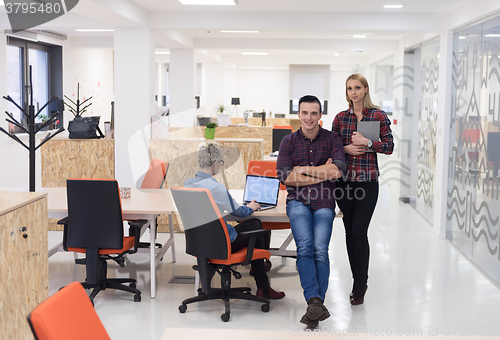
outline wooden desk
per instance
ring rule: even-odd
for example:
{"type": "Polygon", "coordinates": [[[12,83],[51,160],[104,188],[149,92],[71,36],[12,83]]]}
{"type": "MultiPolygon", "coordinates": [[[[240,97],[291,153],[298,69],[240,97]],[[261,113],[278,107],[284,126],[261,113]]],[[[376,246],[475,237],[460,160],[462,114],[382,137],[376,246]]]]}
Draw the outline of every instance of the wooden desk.
{"type": "MultiPolygon", "coordinates": [[[[172,215],[175,210],[175,206],[169,190],[163,189],[139,189],[131,188],[131,198],[121,200],[123,218],[128,220],[137,219],[146,219],[149,221],[150,233],[150,240],[151,244],[156,244],[156,216],[160,214],[164,214],[168,215],[170,225],[173,225],[173,217],[172,215]]],[[[36,188],[37,192],[47,193],[47,210],[49,218],[63,218],[67,216],[67,203],[66,188],[59,187],[55,188],[36,188]]],[[[150,247],[151,298],[155,298],[156,294],[156,266],[169,248],[172,248],[172,254],[173,262],[176,261],[175,255],[174,232],[173,228],[170,228],[170,236],[167,242],[157,252],[154,247],[150,247]]],[[[48,250],[48,258],[59,251],[62,251],[62,242],[48,250]]],[[[15,191],[26,191],[26,189],[20,188],[11,188],[15,191]]],[[[142,232],[144,232],[148,225],[146,225],[142,232]]]]}

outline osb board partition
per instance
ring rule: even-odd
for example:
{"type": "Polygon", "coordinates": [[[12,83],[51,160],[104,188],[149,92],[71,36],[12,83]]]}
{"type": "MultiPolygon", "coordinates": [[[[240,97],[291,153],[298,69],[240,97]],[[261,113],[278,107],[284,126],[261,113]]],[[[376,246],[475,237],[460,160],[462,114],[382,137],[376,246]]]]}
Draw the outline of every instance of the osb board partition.
{"type": "Polygon", "coordinates": [[[42,187],[65,187],[67,178],[102,178],[109,179],[114,178],[114,140],[71,140],[67,139],[61,140],[56,139],[49,141],[42,146],[41,151],[42,177],[42,187]]]}
{"type": "MultiPolygon", "coordinates": [[[[163,140],[150,140],[150,154],[151,158],[159,159],[169,162],[169,167],[164,187],[169,188],[177,186],[183,187],[186,180],[193,177],[199,169],[197,154],[198,146],[205,140],[184,140],[167,139],[163,140]]],[[[224,153],[224,161],[223,170],[214,177],[220,183],[224,183],[228,189],[243,189],[244,186],[249,160],[263,160],[263,141],[218,141],[222,148],[224,153]]],[[[162,232],[168,224],[168,216],[164,215],[160,215],[158,222],[158,231],[162,232]]],[[[180,220],[174,214],[174,230],[179,232],[183,230],[180,220]]]]}
{"type": "MultiPolygon", "coordinates": [[[[266,118],[266,126],[269,127],[287,125],[292,125],[293,130],[294,132],[301,127],[299,118],[266,118]]],[[[250,127],[256,127],[262,125],[262,118],[250,118],[248,123],[250,127]]],[[[244,124],[244,118],[235,117],[231,119],[232,124],[244,124]]]]}
{"type": "Polygon", "coordinates": [[[38,305],[48,297],[48,244],[47,221],[47,199],[43,198],[39,200],[19,208],[0,217],[0,238],[1,242],[0,253],[0,313],[2,317],[0,324],[1,339],[33,339],[30,328],[25,317],[38,305]]]}
{"type": "MultiPolygon", "coordinates": [[[[264,139],[263,151],[266,156],[272,152],[272,126],[265,127],[257,126],[220,126],[216,128],[215,134],[216,138],[243,138],[245,139],[252,138],[264,139]]],[[[168,139],[193,138],[205,138],[205,126],[197,126],[183,129],[170,134],[168,139]]]]}

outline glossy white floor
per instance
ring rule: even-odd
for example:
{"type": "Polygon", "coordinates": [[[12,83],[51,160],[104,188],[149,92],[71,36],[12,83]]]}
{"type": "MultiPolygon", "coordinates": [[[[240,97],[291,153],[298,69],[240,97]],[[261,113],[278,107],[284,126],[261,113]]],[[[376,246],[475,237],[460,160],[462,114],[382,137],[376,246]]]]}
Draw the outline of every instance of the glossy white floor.
{"type": "MultiPolygon", "coordinates": [[[[357,335],[364,337],[387,335],[414,335],[427,337],[437,335],[487,335],[500,336],[500,290],[486,278],[454,248],[445,240],[438,240],[428,224],[407,204],[401,203],[384,185],[369,233],[371,252],[369,288],[363,305],[351,307],[348,297],[351,289],[351,277],[345,247],[342,220],[336,218],[330,249],[331,270],[330,283],[325,303],[332,316],[320,324],[320,331],[310,335],[357,335]]],[[[110,290],[99,293],[95,300],[95,308],[112,339],[161,339],[202,337],[206,339],[221,337],[221,332],[238,332],[238,338],[276,338],[308,335],[299,321],[306,308],[294,260],[272,257],[273,267],[269,273],[272,286],[287,293],[284,299],[272,302],[270,313],[262,313],[258,303],[232,301],[230,322],[224,323],[220,318],[224,308],[220,301],[211,301],[189,305],[186,314],[179,313],[178,307],[182,300],[194,294],[194,285],[167,283],[175,275],[193,275],[192,267],[196,260],[184,253],[184,234],[176,234],[177,262],[173,264],[169,250],[158,270],[158,289],[156,298],[150,300],[148,254],[131,255],[124,269],[111,264],[108,270],[108,276],[130,276],[136,278],[143,297],[140,303],[133,302],[132,294],[110,290]]],[[[72,253],[58,253],[49,259],[50,294],[56,292],[58,288],[73,281],[82,281],[85,277],[84,267],[74,265],[72,253]]],[[[248,267],[239,269],[243,276],[241,280],[233,280],[233,285],[255,287],[253,279],[248,273],[248,267]]],[[[287,231],[273,232],[272,243],[277,246],[287,235],[287,231]]],[[[61,232],[50,232],[49,242],[53,244],[60,240],[61,232]]],[[[160,234],[160,240],[168,236],[160,234]]]]}

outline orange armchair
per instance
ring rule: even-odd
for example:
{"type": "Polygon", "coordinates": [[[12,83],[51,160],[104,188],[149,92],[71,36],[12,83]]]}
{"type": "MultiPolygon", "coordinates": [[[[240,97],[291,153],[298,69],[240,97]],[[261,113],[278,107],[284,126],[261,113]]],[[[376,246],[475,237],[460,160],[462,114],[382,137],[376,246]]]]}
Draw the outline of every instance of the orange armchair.
{"type": "Polygon", "coordinates": [[[51,296],[34,309],[27,318],[34,336],[38,340],[65,340],[69,339],[76,340],[110,340],[109,336],[97,314],[82,285],[77,282],[73,282],[60,290],[51,296]]]}

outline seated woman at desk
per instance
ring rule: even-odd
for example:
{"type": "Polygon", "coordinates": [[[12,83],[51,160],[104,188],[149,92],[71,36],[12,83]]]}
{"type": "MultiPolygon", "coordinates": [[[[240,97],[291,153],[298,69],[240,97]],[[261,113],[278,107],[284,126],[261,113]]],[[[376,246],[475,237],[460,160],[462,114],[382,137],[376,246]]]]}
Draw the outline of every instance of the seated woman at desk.
{"type": "MultiPolygon", "coordinates": [[[[243,217],[251,215],[254,211],[259,209],[260,205],[254,200],[245,206],[240,206],[232,197],[227,189],[221,184],[217,182],[213,176],[217,174],[224,163],[223,159],[223,152],[219,144],[213,141],[209,141],[200,145],[197,153],[200,169],[196,174],[194,178],[188,179],[185,183],[185,187],[192,188],[204,188],[209,189],[221,213],[227,211],[234,216],[243,217]]],[[[277,291],[270,287],[269,280],[265,269],[270,270],[271,264],[268,260],[265,264],[264,259],[259,259],[251,261],[251,265],[257,287],[256,296],[272,299],[280,299],[284,297],[286,293],[277,291]]],[[[250,237],[239,234],[240,232],[263,229],[260,220],[253,218],[240,223],[235,228],[226,223],[231,243],[231,247],[232,253],[236,252],[247,246],[250,237]]],[[[265,238],[260,235],[256,237],[255,248],[269,249],[269,235],[265,238]]]]}

